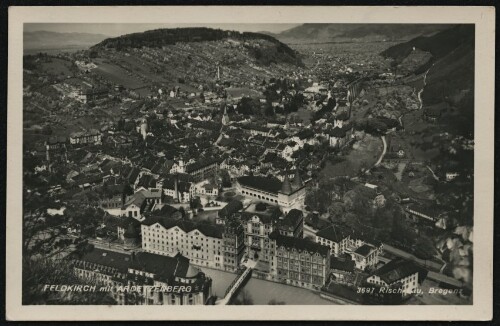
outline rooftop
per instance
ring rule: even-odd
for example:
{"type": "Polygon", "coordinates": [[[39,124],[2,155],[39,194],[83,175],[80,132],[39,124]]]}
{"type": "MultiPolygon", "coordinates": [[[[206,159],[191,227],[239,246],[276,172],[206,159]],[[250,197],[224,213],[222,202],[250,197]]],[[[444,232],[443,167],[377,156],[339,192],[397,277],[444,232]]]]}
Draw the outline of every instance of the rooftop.
{"type": "Polygon", "coordinates": [[[330,251],[330,248],[326,246],[317,243],[306,239],[284,236],[280,234],[276,230],[269,235],[270,239],[276,240],[276,245],[291,249],[295,249],[299,251],[306,251],[310,253],[318,253],[323,256],[327,256],[330,251]]]}
{"type": "Polygon", "coordinates": [[[415,273],[421,272],[421,268],[416,265],[413,261],[406,260],[400,258],[393,260],[383,266],[372,274],[378,276],[388,284],[392,284],[402,279],[415,273]]]}

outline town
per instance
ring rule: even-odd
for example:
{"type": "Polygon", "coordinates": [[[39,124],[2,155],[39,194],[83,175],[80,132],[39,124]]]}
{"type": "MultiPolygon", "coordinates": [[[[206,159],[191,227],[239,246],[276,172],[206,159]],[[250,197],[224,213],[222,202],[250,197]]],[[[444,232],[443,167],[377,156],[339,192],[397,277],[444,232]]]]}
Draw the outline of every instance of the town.
{"type": "MultiPolygon", "coordinates": [[[[472,304],[473,178],[474,143],[468,114],[473,107],[473,87],[461,79],[441,86],[438,75],[447,68],[447,53],[396,41],[348,43],[285,44],[268,35],[197,28],[154,31],[167,41],[156,45],[155,37],[131,35],[105,40],[89,49],[55,54],[39,53],[24,56],[23,113],[23,273],[41,274],[27,283],[26,305],[49,300],[56,302],[79,302],[81,294],[43,292],[33,282],[43,280],[44,284],[96,284],[110,287],[111,292],[86,294],[87,304],[201,305],[250,304],[472,304]],[[51,280],[50,269],[67,272],[67,280],[51,280]],[[118,291],[119,287],[134,287],[139,291],[118,291]],[[410,48],[401,59],[401,46],[410,48]]],[[[435,33],[457,33],[465,38],[469,32],[463,25],[435,33]]]]}

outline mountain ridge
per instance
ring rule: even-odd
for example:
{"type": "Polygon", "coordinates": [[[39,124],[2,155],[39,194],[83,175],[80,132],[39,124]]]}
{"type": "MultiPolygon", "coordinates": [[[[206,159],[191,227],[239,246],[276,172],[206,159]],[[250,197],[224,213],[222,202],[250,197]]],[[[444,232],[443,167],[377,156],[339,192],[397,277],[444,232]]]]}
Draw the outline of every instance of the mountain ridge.
{"type": "Polygon", "coordinates": [[[416,36],[432,34],[450,26],[443,24],[351,24],[337,23],[333,24],[327,23],[320,23],[318,24],[304,24],[292,28],[275,35],[276,38],[284,42],[296,40],[306,40],[312,43],[335,42],[342,42],[354,40],[359,41],[393,41],[408,40],[416,36]]]}

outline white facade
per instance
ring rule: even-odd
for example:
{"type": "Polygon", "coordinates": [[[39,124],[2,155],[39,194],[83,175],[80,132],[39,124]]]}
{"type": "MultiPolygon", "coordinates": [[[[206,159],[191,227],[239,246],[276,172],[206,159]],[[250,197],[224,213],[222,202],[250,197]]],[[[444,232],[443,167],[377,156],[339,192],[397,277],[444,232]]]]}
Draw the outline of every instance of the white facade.
{"type": "Polygon", "coordinates": [[[142,242],[142,248],[147,252],[163,255],[173,256],[179,253],[190,259],[191,263],[196,265],[219,269],[223,268],[223,246],[222,239],[206,236],[197,229],[187,232],[177,226],[167,229],[159,223],[155,223],[150,226],[144,225],[141,226],[142,242]]]}
{"type": "Polygon", "coordinates": [[[416,272],[404,278],[396,280],[390,284],[388,284],[384,281],[377,275],[373,275],[367,278],[367,282],[371,284],[375,284],[384,287],[388,287],[392,285],[400,282],[402,285],[402,289],[403,295],[407,296],[413,294],[417,293],[419,287],[418,278],[418,273],[416,272]]]}

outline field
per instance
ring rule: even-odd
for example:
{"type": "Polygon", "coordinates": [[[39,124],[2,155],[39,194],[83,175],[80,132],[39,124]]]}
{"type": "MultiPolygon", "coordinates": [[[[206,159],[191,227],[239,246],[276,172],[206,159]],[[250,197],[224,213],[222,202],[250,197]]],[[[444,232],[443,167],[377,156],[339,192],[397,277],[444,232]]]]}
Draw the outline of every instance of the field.
{"type": "Polygon", "coordinates": [[[381,139],[367,134],[364,137],[352,145],[352,148],[347,155],[338,157],[343,160],[334,164],[329,161],[327,161],[324,168],[320,173],[320,178],[331,178],[339,176],[354,175],[358,173],[363,168],[371,168],[376,162],[382,151],[382,147],[383,147],[381,139]]]}
{"type": "Polygon", "coordinates": [[[238,88],[234,87],[236,88],[227,88],[226,90],[228,94],[229,95],[233,97],[240,97],[247,96],[254,97],[259,95],[260,93],[255,90],[248,88],[238,88]]]}
{"type": "Polygon", "coordinates": [[[120,84],[129,89],[133,89],[144,86],[144,83],[139,79],[133,76],[130,76],[128,72],[124,69],[116,65],[105,62],[101,59],[96,59],[95,62],[98,67],[94,71],[99,74],[103,77],[107,79],[116,84],[120,84]]]}
{"type": "Polygon", "coordinates": [[[48,75],[63,76],[70,76],[74,75],[70,68],[71,66],[71,62],[62,59],[56,58],[51,58],[50,62],[45,62],[41,63],[40,68],[43,72],[44,73],[48,75]]]}

